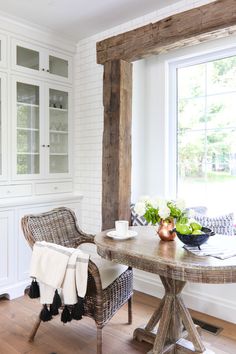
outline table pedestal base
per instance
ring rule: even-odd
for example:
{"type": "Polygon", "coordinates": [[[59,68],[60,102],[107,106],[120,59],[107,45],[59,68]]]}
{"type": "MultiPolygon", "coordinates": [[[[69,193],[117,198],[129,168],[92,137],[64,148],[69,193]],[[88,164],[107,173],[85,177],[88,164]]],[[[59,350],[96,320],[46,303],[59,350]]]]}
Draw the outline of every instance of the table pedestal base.
{"type": "Polygon", "coordinates": [[[134,339],[147,342],[153,344],[153,349],[147,354],[215,354],[210,350],[205,349],[197,329],[192,320],[190,313],[184,304],[180,293],[185,286],[185,282],[160,276],[162,282],[165,288],[165,294],[157,310],[153,314],[145,328],[137,328],[134,332],[134,339]],[[156,332],[154,329],[158,324],[158,329],[156,332]],[[189,340],[185,339],[188,337],[189,340]]]}

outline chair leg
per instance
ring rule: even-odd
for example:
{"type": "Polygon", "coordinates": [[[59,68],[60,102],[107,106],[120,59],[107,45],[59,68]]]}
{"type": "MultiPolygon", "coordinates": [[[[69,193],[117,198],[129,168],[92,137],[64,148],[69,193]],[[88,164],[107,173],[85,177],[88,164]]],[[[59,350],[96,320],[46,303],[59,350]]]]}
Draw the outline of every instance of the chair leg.
{"type": "Polygon", "coordinates": [[[132,324],[132,298],[131,296],[128,300],[128,324],[132,324]]]}
{"type": "Polygon", "coordinates": [[[97,326],[97,354],[102,354],[102,328],[101,328],[97,326]]]}
{"type": "Polygon", "coordinates": [[[29,342],[33,342],[35,336],[40,325],[41,321],[41,320],[38,316],[38,319],[37,319],[33,328],[31,332],[28,340],[29,342]]]}

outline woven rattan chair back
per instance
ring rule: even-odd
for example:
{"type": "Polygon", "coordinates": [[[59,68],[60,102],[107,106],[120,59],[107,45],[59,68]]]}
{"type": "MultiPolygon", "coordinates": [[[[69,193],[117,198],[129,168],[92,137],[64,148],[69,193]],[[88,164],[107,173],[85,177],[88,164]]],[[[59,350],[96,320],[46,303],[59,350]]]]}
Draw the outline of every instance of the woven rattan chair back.
{"type": "Polygon", "coordinates": [[[34,214],[26,216],[22,219],[22,226],[25,236],[31,247],[37,241],[43,241],[55,243],[67,247],[74,247],[81,243],[86,242],[93,241],[93,235],[88,235],[82,232],[77,223],[77,220],[74,212],[68,208],[62,207],[61,208],[57,208],[51,211],[35,215],[34,214]]]}
{"type": "MultiPolygon", "coordinates": [[[[132,269],[129,268],[110,284],[106,289],[102,289],[102,285],[99,271],[96,265],[90,259],[88,267],[88,283],[87,292],[85,298],[85,315],[94,319],[97,327],[97,354],[102,354],[102,329],[104,326],[119,309],[122,305],[128,302],[128,323],[132,323],[132,303],[131,299],[133,294],[133,276],[132,269]]],[[[47,212],[35,215],[27,215],[22,218],[21,222],[24,235],[31,248],[36,241],[43,241],[55,243],[67,247],[76,247],[82,243],[94,243],[94,235],[90,235],[83,232],[78,225],[76,217],[74,212],[68,208],[61,207],[47,212]]],[[[41,322],[40,318],[38,318],[32,331],[29,337],[29,342],[33,341],[41,322]]]]}

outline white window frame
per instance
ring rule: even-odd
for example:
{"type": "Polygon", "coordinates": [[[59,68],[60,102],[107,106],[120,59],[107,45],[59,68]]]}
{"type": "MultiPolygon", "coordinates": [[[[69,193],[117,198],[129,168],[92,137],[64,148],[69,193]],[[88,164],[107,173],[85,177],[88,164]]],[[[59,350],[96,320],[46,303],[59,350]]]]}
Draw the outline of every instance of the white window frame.
{"type": "Polygon", "coordinates": [[[178,192],[178,188],[177,159],[178,155],[177,146],[177,120],[178,116],[177,109],[177,70],[184,67],[201,64],[206,62],[224,58],[232,56],[236,56],[236,46],[230,48],[226,47],[222,49],[212,49],[209,53],[199,54],[192,53],[191,58],[190,56],[173,60],[168,61],[167,64],[168,86],[169,84],[167,99],[169,108],[168,117],[169,117],[168,122],[168,147],[169,145],[168,157],[169,165],[168,163],[169,186],[169,192],[172,197],[177,197],[178,192]]]}

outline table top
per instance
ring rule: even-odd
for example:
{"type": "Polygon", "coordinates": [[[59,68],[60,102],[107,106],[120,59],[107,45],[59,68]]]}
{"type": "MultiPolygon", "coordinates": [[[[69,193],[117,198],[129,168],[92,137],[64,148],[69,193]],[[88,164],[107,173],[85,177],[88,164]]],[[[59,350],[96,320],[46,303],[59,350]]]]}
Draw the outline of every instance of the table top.
{"type": "MultiPolygon", "coordinates": [[[[208,256],[197,256],[192,254],[183,248],[183,243],[176,237],[174,241],[161,241],[157,234],[153,226],[141,226],[139,227],[132,227],[129,229],[137,231],[138,235],[136,237],[125,240],[116,240],[106,236],[108,230],[98,233],[95,238],[95,242],[97,246],[97,252],[104,258],[139,269],[164,276],[179,280],[201,283],[210,283],[214,284],[227,283],[236,283],[236,256],[223,260],[208,256]]],[[[217,240],[222,240],[222,247],[231,242],[234,241],[231,236],[217,235],[213,238],[217,240]]]]}

